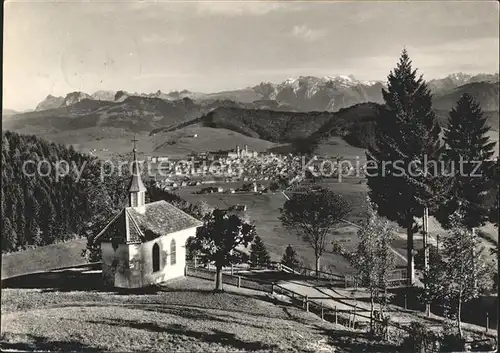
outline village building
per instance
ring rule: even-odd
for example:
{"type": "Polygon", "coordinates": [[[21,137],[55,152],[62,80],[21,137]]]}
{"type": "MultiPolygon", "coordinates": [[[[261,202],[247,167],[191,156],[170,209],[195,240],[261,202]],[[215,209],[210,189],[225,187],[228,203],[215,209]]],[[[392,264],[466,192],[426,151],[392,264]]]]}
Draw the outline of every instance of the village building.
{"type": "Polygon", "coordinates": [[[186,257],[186,243],[188,238],[196,236],[196,230],[202,223],[164,200],[150,203],[145,202],[146,189],[139,173],[136,157],[136,150],[134,145],[134,152],[133,171],[129,187],[129,205],[120,211],[104,228],[94,239],[94,243],[100,243],[102,260],[102,273],[104,281],[107,285],[123,288],[139,288],[162,282],[185,275],[186,257]]]}

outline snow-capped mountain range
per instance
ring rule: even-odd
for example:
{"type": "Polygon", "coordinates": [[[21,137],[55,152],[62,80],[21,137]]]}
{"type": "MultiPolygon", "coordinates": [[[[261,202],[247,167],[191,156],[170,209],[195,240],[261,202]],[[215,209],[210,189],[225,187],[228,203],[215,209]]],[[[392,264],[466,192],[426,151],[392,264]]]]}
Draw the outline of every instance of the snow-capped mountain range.
{"type": "Polygon", "coordinates": [[[433,91],[434,94],[438,94],[445,93],[452,90],[457,87],[472,83],[485,82],[491,83],[495,83],[499,81],[499,73],[491,74],[486,74],[482,73],[473,75],[459,72],[451,74],[444,78],[431,80],[428,83],[429,88],[433,91]]]}
{"type": "Polygon", "coordinates": [[[382,102],[381,89],[383,86],[382,82],[374,81],[361,81],[357,80],[352,76],[339,75],[337,76],[326,76],[322,77],[306,76],[301,76],[297,78],[290,78],[278,84],[270,82],[263,82],[252,89],[264,99],[275,100],[293,107],[300,111],[317,110],[337,111],[338,110],[354,104],[371,101],[374,102],[382,102]]]}
{"type": "MultiPolygon", "coordinates": [[[[382,81],[365,81],[357,80],[353,75],[334,75],[321,77],[309,76],[304,76],[289,78],[280,83],[263,82],[255,86],[227,92],[209,93],[198,93],[185,90],[166,93],[159,90],[154,93],[131,93],[124,91],[98,91],[92,94],[81,92],[72,92],[63,97],[55,97],[50,95],[36,106],[36,110],[44,110],[73,105],[85,99],[116,102],[122,102],[130,96],[136,96],[148,98],[156,98],[164,100],[175,100],[187,98],[198,101],[231,100],[237,102],[250,103],[256,101],[272,101],[276,104],[288,107],[292,110],[303,111],[335,111],[358,103],[369,102],[383,103],[381,90],[386,84],[382,81]]],[[[476,82],[485,82],[494,83],[499,81],[499,74],[478,74],[474,75],[462,73],[455,73],[441,79],[428,80],[429,87],[437,96],[449,93],[460,86],[476,82]]]]}

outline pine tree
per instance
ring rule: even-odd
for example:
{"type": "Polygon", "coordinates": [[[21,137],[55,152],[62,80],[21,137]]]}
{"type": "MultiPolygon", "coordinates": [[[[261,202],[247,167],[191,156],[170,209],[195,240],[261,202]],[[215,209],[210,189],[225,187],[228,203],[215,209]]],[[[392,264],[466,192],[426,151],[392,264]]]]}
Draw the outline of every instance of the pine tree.
{"type": "Polygon", "coordinates": [[[282,258],[281,263],[282,264],[294,270],[298,269],[300,266],[300,260],[298,257],[296,252],[291,245],[288,245],[282,258]]]}
{"type": "Polygon", "coordinates": [[[439,136],[440,129],[433,111],[431,93],[422,77],[417,77],[417,70],[412,70],[412,64],[407,52],[403,51],[397,67],[388,75],[388,88],[382,90],[385,106],[377,116],[375,131],[375,146],[370,148],[367,153],[368,160],[366,173],[368,182],[370,199],[377,205],[379,215],[396,222],[407,231],[408,278],[411,284],[414,280],[414,266],[413,235],[418,229],[413,218],[422,216],[426,207],[431,215],[446,192],[446,184],[436,169],[440,167],[430,162],[439,160],[441,148],[439,136]]]}
{"type": "Polygon", "coordinates": [[[485,196],[491,188],[491,182],[487,175],[489,164],[484,162],[492,157],[494,150],[495,142],[491,142],[487,134],[491,128],[487,125],[487,120],[478,104],[470,94],[465,93],[461,96],[456,105],[449,113],[448,126],[444,133],[445,148],[444,157],[451,171],[454,175],[452,192],[436,216],[442,225],[449,229],[450,225],[450,216],[455,213],[460,217],[463,225],[469,229],[481,226],[487,221],[489,214],[489,208],[485,203],[485,196]]]}
{"type": "Polygon", "coordinates": [[[4,219],[2,219],[2,238],[1,236],[2,251],[5,252],[15,251],[16,250],[18,241],[16,232],[14,228],[12,226],[8,217],[4,219]]]}
{"type": "Polygon", "coordinates": [[[254,241],[251,246],[250,253],[250,263],[252,267],[267,267],[270,263],[270,257],[265,245],[260,237],[256,236],[254,241]]]}

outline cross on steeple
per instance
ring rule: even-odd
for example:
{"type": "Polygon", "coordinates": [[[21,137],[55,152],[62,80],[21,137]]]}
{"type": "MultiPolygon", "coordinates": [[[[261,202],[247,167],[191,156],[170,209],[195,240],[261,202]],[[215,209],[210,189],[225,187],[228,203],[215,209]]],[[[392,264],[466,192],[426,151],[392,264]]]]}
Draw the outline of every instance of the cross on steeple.
{"type": "Polygon", "coordinates": [[[138,142],[138,139],[137,141],[135,134],[134,137],[131,141],[133,142],[133,152],[135,153],[137,151],[136,146],[136,142],[138,142]]]}

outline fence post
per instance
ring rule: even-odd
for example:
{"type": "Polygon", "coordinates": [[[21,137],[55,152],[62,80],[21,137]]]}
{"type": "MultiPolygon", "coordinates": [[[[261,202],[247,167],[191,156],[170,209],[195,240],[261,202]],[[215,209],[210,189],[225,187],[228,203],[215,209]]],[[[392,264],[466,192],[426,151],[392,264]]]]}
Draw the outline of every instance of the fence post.
{"type": "Polygon", "coordinates": [[[241,286],[241,278],[242,277],[238,276],[238,280],[237,285],[239,289],[241,286]]]}
{"type": "Polygon", "coordinates": [[[335,305],[335,324],[338,324],[338,315],[337,308],[335,305]]]}
{"type": "Polygon", "coordinates": [[[274,283],[272,283],[271,286],[271,294],[274,294],[274,283]]]}
{"type": "Polygon", "coordinates": [[[355,321],[356,315],[357,303],[356,303],[353,310],[353,317],[352,324],[352,328],[355,328],[355,321]]]}
{"type": "Polygon", "coordinates": [[[408,295],[404,294],[404,305],[405,311],[407,308],[407,296],[408,295]]]}
{"type": "Polygon", "coordinates": [[[486,333],[488,333],[489,327],[489,314],[490,313],[486,312],[486,333]]]}
{"type": "Polygon", "coordinates": [[[309,312],[309,302],[307,294],[306,297],[306,312],[309,312]]]}
{"type": "Polygon", "coordinates": [[[324,311],[323,302],[321,302],[321,320],[324,321],[324,311]]]}
{"type": "Polygon", "coordinates": [[[187,276],[188,270],[188,265],[186,264],[184,268],[184,276],[187,276]]]}

